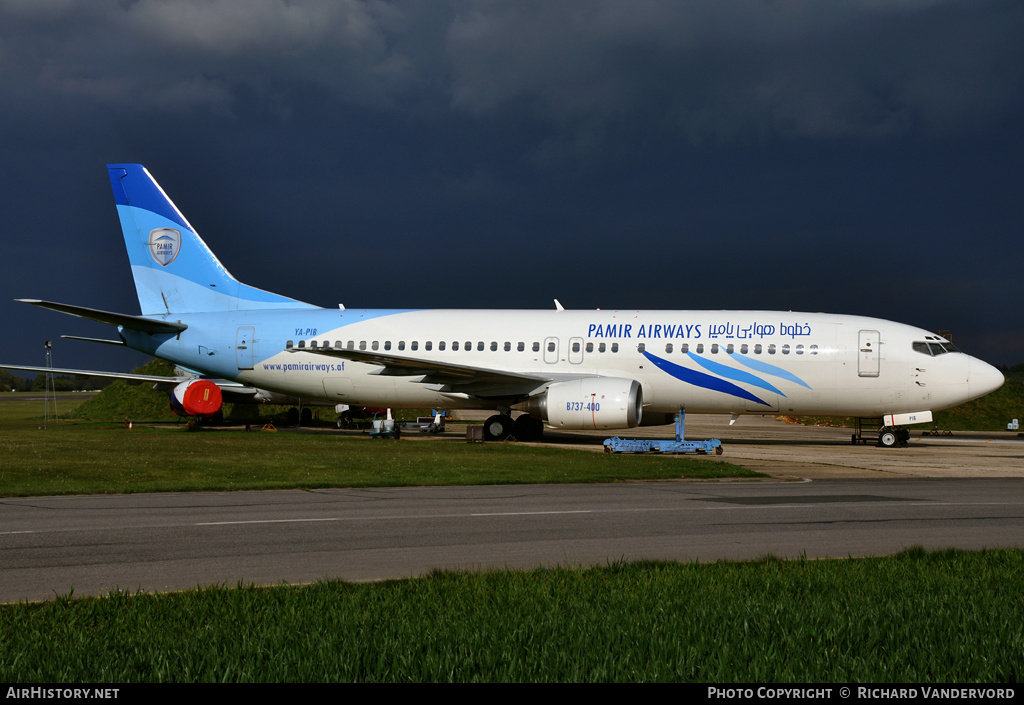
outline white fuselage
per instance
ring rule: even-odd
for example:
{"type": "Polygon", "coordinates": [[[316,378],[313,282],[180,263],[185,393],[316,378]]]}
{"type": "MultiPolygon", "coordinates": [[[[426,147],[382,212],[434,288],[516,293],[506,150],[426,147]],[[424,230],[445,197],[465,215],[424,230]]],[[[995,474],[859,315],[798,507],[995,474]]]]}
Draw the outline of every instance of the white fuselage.
{"type": "Polygon", "coordinates": [[[280,393],[347,404],[400,407],[506,408],[565,380],[596,378],[635,380],[642,387],[643,413],[685,410],[700,413],[776,413],[869,416],[947,408],[990,392],[1004,381],[998,369],[952,349],[941,337],[919,328],[880,319],[845,315],[762,311],[628,311],[444,310],[400,311],[303,309],[174,315],[190,327],[178,336],[160,339],[129,331],[129,344],[185,366],[280,393]],[[509,380],[468,377],[463,384],[457,376],[387,371],[387,363],[365,361],[367,355],[489,372],[505,372],[525,378],[509,380]]]}

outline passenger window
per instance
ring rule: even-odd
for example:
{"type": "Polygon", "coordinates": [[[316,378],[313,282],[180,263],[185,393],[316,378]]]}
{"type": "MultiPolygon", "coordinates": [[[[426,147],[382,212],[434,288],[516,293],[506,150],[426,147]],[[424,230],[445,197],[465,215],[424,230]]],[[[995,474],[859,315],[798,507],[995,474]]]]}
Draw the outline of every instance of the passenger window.
{"type": "Polygon", "coordinates": [[[532,351],[535,352],[539,352],[540,350],[540,346],[539,342],[534,342],[532,346],[532,351]]]}
{"type": "Polygon", "coordinates": [[[710,353],[714,354],[718,354],[719,350],[719,344],[715,343],[711,345],[710,353]]]}
{"type": "Polygon", "coordinates": [[[572,345],[572,352],[575,353],[579,353],[581,349],[580,343],[578,342],[573,342],[572,345]]]}
{"type": "Polygon", "coordinates": [[[398,350],[400,351],[404,351],[405,349],[405,341],[399,341],[398,346],[398,350]]]}
{"type": "Polygon", "coordinates": [[[817,355],[818,353],[818,346],[816,345],[812,345],[809,347],[809,351],[811,355],[817,355]]]}
{"type": "Polygon", "coordinates": [[[638,352],[643,353],[645,350],[645,345],[644,343],[640,343],[637,347],[638,352]]]}
{"type": "Polygon", "coordinates": [[[305,348],[305,341],[300,340],[298,346],[301,349],[305,348]]]}
{"type": "Polygon", "coordinates": [[[418,341],[412,341],[411,344],[411,350],[414,351],[418,350],[418,341]]]}
{"type": "Polygon", "coordinates": [[[673,349],[673,347],[672,343],[667,343],[665,347],[665,351],[667,355],[668,354],[672,353],[673,349]]]}
{"type": "Polygon", "coordinates": [[[379,342],[375,340],[376,341],[372,341],[372,350],[376,351],[379,347],[379,342]]]}
{"type": "Polygon", "coordinates": [[[343,347],[342,341],[335,341],[335,348],[341,350],[343,347]]]}
{"type": "Polygon", "coordinates": [[[611,352],[613,353],[617,353],[618,351],[618,343],[613,343],[611,346],[611,352]]]}
{"type": "Polygon", "coordinates": [[[726,350],[727,354],[732,355],[734,352],[734,344],[729,344],[727,345],[726,350]]]}
{"type": "Polygon", "coordinates": [[[782,347],[782,354],[787,355],[790,353],[790,345],[785,343],[782,347]]]}
{"type": "Polygon", "coordinates": [[[517,345],[517,351],[520,352],[524,352],[525,348],[525,346],[524,342],[519,342],[517,345]]]}
{"type": "Polygon", "coordinates": [[[699,354],[703,354],[704,351],[704,347],[702,343],[698,343],[696,346],[696,353],[699,354]]]}
{"type": "Polygon", "coordinates": [[[748,353],[749,347],[747,344],[741,344],[740,350],[740,354],[746,355],[748,353]]]}
{"type": "Polygon", "coordinates": [[[490,345],[490,349],[492,352],[497,351],[498,347],[497,342],[493,341],[492,341],[490,345]]]}
{"type": "Polygon", "coordinates": [[[762,354],[762,350],[763,350],[762,344],[755,344],[754,349],[754,353],[758,355],[762,354]]]}
{"type": "Polygon", "coordinates": [[[774,344],[769,344],[768,349],[768,354],[773,355],[776,353],[776,345],[774,344]]]}
{"type": "Polygon", "coordinates": [[[549,342],[547,348],[548,352],[554,352],[556,348],[556,345],[554,341],[550,341],[552,342],[549,342]]]}
{"type": "Polygon", "coordinates": [[[466,341],[464,345],[464,350],[467,351],[472,351],[472,342],[470,341],[466,341]]]}
{"type": "Polygon", "coordinates": [[[804,347],[802,344],[796,346],[795,351],[797,355],[803,355],[804,353],[804,347]]]}
{"type": "Polygon", "coordinates": [[[425,352],[426,351],[431,351],[432,349],[432,341],[426,341],[424,345],[425,352]]]}
{"type": "Polygon", "coordinates": [[[366,341],[360,341],[359,346],[359,350],[364,351],[367,349],[367,345],[366,341]]]}
{"type": "Polygon", "coordinates": [[[479,341],[477,345],[477,350],[480,351],[484,351],[485,347],[485,345],[483,341],[479,341]]]}
{"type": "Polygon", "coordinates": [[[511,351],[511,343],[506,341],[504,344],[504,351],[507,352],[511,351]]]}
{"type": "Polygon", "coordinates": [[[688,343],[683,343],[680,348],[680,352],[684,354],[688,354],[689,352],[689,347],[688,343]]]}
{"type": "Polygon", "coordinates": [[[602,342],[603,343],[599,343],[598,348],[598,352],[601,353],[605,353],[606,351],[606,344],[602,342]]]}
{"type": "Polygon", "coordinates": [[[445,341],[440,341],[438,345],[438,349],[439,351],[443,351],[446,349],[446,345],[445,341]]]}
{"type": "Polygon", "coordinates": [[[294,344],[292,340],[288,340],[286,343],[286,349],[288,349],[292,348],[294,344]]]}

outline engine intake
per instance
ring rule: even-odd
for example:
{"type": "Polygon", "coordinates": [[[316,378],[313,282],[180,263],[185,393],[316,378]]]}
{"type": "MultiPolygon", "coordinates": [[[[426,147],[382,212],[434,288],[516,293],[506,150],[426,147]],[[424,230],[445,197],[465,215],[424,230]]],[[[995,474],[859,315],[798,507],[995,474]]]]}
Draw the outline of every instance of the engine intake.
{"type": "Polygon", "coordinates": [[[173,412],[180,416],[213,417],[222,407],[222,395],[218,385],[208,380],[194,379],[178,384],[172,391],[170,397],[170,405],[173,412]]]}

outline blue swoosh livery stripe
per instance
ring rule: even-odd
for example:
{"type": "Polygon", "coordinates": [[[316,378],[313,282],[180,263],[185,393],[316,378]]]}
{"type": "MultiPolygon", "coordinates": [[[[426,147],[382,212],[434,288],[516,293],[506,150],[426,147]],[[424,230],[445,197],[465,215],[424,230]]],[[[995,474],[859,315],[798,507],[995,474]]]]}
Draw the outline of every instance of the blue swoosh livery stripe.
{"type": "Polygon", "coordinates": [[[736,353],[732,353],[731,357],[741,364],[762,373],[776,376],[801,385],[808,389],[812,389],[808,384],[790,372],[782,368],[736,353]]]}
{"type": "Polygon", "coordinates": [[[768,391],[777,393],[784,398],[786,395],[770,383],[750,373],[721,364],[689,352],[689,357],[706,369],[713,373],[729,379],[759,387],[768,391]]]}
{"type": "Polygon", "coordinates": [[[642,354],[651,362],[664,372],[686,383],[696,386],[731,395],[770,407],[770,404],[732,383],[705,373],[689,369],[655,356],[645,350],[642,354]]]}

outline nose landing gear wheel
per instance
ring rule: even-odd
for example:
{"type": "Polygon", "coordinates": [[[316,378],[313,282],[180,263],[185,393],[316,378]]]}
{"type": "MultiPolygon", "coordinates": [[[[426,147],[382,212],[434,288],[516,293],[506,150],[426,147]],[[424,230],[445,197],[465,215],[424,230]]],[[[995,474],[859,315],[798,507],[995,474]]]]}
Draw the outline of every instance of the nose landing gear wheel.
{"type": "Polygon", "coordinates": [[[887,448],[898,447],[906,447],[910,439],[910,433],[907,429],[884,427],[879,431],[878,446],[887,448]]]}

